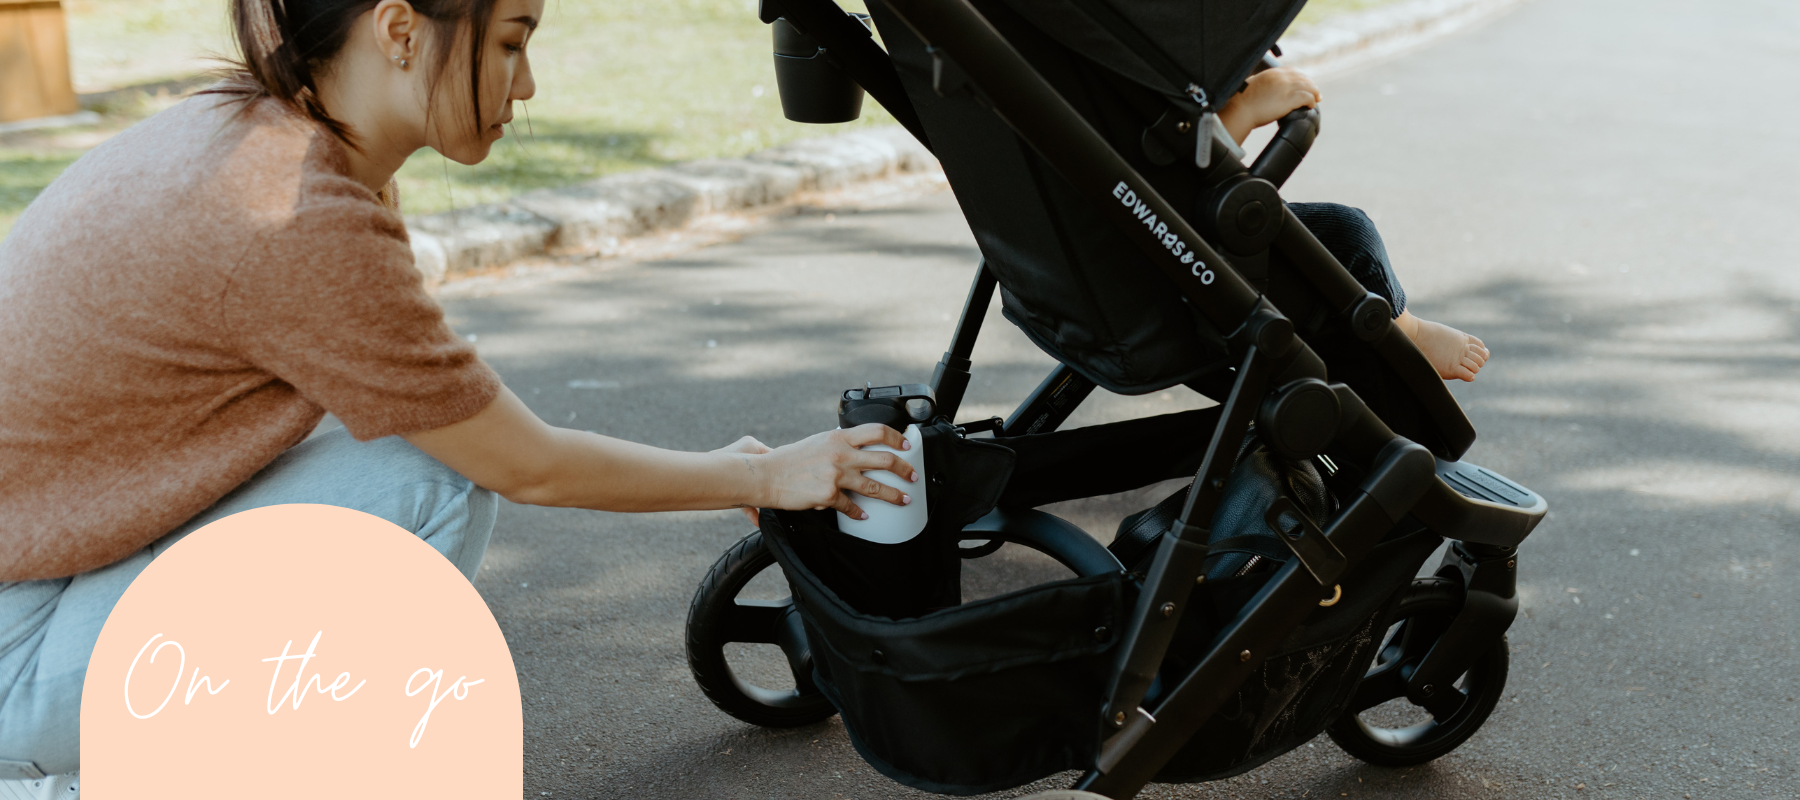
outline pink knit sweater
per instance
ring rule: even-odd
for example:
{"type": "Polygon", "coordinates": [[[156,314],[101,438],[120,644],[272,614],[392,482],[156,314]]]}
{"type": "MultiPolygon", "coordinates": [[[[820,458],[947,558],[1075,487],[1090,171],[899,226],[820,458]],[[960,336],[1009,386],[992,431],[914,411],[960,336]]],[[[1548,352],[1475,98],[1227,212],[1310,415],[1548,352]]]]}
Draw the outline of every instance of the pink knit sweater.
{"type": "Polygon", "coordinates": [[[492,402],[501,381],[447,325],[416,270],[402,219],[348,175],[345,148],[319,125],[270,100],[257,101],[243,114],[218,95],[202,95],[157,115],[84,155],[35,200],[0,246],[0,581],[64,577],[114,562],[148,545],[221,498],[308,434],[328,409],[360,440],[435,428],[468,418],[492,402]]]}

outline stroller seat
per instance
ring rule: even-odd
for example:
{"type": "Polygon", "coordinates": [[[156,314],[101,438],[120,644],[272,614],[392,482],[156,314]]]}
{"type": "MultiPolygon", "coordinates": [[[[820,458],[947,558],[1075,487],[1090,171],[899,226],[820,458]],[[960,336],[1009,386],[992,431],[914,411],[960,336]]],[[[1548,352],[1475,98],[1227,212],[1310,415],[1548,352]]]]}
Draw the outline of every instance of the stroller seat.
{"type": "Polygon", "coordinates": [[[896,400],[885,421],[923,430],[930,519],[921,535],[899,545],[876,545],[839,534],[832,513],[772,511],[713,567],[690,606],[687,646],[696,681],[722,711],[761,726],[807,725],[839,713],[858,753],[889,778],[936,793],[969,794],[1005,789],[1069,769],[1084,771],[1075,787],[1114,798],[1131,797],[1150,781],[1205,781],[1242,773],[1324,732],[1368,762],[1404,766],[1442,756],[1478,730],[1503,690],[1519,545],[1547,510],[1543,498],[1498,474],[1461,461],[1475,431],[1424,358],[1392,322],[1392,305],[1355,278],[1278,194],[1319,131],[1316,111],[1290,114],[1273,144],[1247,166],[1214,131],[1214,112],[1258,66],[1304,0],[874,0],[869,14],[885,49],[830,0],[762,0],[762,20],[775,24],[783,101],[792,118],[826,122],[847,81],[874,96],[937,154],[983,254],[957,332],[929,384],[844,393],[840,403],[869,406],[877,396],[924,399],[923,411],[896,400]],[[957,420],[982,319],[997,291],[1007,318],[1060,363],[1006,420],[957,420]],[[960,598],[959,565],[1011,543],[1046,552],[1074,576],[970,603],[960,598]],[[1066,430],[1060,426],[1094,389],[1136,395],[1182,385],[1218,401],[1211,408],[1066,430]],[[1040,506],[1127,491],[1174,478],[1187,481],[1172,497],[1123,519],[1109,547],[1040,506]],[[745,682],[725,656],[728,642],[775,643],[786,656],[795,687],[773,691],[745,682]],[[737,594],[761,571],[779,568],[794,594],[781,602],[741,600],[737,594]],[[1365,711],[1409,708],[1421,721],[1395,728],[1365,711]],[[826,103],[794,76],[836,80],[826,103]]]}

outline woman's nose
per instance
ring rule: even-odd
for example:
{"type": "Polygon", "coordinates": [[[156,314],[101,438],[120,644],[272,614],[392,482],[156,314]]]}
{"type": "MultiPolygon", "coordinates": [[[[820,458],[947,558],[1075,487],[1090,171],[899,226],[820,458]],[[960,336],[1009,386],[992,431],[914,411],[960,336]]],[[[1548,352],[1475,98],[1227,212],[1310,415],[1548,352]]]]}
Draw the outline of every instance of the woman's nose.
{"type": "Polygon", "coordinates": [[[529,59],[525,59],[520,67],[522,67],[515,80],[511,99],[522,101],[530,100],[535,96],[536,86],[529,59]]]}

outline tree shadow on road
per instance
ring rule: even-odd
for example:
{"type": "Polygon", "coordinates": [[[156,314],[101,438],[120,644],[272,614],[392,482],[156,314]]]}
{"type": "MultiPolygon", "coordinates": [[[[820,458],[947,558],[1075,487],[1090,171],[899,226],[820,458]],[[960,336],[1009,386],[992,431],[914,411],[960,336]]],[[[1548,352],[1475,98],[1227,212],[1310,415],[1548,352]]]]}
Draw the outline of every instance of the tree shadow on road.
{"type": "MultiPolygon", "coordinates": [[[[1747,730],[1790,724],[1795,707],[1759,703],[1721,687],[1771,677],[1757,665],[1782,663],[1796,652],[1791,626],[1754,637],[1710,639],[1694,631],[1750,625],[1799,600],[1791,579],[1800,452],[1790,434],[1756,435],[1791,405],[1800,358],[1800,301],[1748,287],[1723,310],[1671,302],[1594,309],[1551,282],[1493,280],[1450,301],[1418,303],[1419,313],[1475,330],[1497,354],[1476,384],[1454,386],[1482,437],[1468,456],[1545,494],[1554,512],[1521,552],[1523,611],[1512,633],[1516,661],[1508,697],[1486,728],[1454,755],[1408,772],[1361,766],[1322,739],[1230,783],[1229,790],[1254,798],[1378,789],[1405,796],[1486,797],[1498,786],[1546,797],[1662,769],[1649,749],[1596,745],[1589,734],[1597,712],[1634,726],[1675,726],[1704,714],[1733,714],[1747,730]],[[1618,698],[1602,709],[1556,701],[1571,694],[1618,698]],[[1679,592],[1652,589],[1673,575],[1679,592]]],[[[560,283],[549,289],[450,302],[459,330],[479,333],[481,350],[537,412],[551,422],[676,448],[711,449],[747,432],[776,445],[830,425],[836,393],[850,384],[924,380],[947,340],[976,256],[969,246],[932,243],[850,221],[839,227],[788,228],[765,235],[754,250],[718,248],[560,283]],[[895,308],[880,301],[880,287],[898,280],[930,283],[931,298],[895,308]],[[850,265],[844,253],[875,254],[850,265]]],[[[874,773],[851,749],[838,721],[787,731],[755,730],[712,709],[687,677],[680,631],[687,601],[704,570],[746,527],[735,514],[706,512],[636,516],[507,506],[480,586],[509,635],[526,696],[528,795],[602,797],[921,796],[874,773]]],[[[1034,386],[1050,365],[994,309],[977,359],[970,406],[1010,404],[1034,386]]],[[[1160,500],[1160,487],[1059,508],[1104,540],[1119,516],[1160,500]]],[[[996,562],[992,581],[1028,583],[1054,576],[1029,563],[996,562]]],[[[1155,413],[1155,396],[1117,401],[1108,413],[1155,413]]],[[[1792,758],[1763,752],[1758,763],[1794,774],[1792,758]]],[[[1207,790],[1168,788],[1145,796],[1208,796],[1207,790]]],[[[870,212],[891,227],[911,212],[870,212]]],[[[1775,693],[1800,694],[1791,675],[1775,693]]],[[[1068,785],[1064,775],[1035,786],[1068,785]]]]}

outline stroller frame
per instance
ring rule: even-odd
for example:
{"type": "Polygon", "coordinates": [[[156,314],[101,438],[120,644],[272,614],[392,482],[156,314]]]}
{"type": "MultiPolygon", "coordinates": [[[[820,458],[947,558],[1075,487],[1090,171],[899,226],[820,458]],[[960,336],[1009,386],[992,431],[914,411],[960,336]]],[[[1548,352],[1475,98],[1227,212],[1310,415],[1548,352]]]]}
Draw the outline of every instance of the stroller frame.
{"type": "MultiPolygon", "coordinates": [[[[1381,538],[1409,515],[1437,534],[1458,541],[1466,598],[1454,622],[1415,668],[1373,673],[1358,687],[1350,714],[1402,695],[1442,721],[1457,711],[1463,696],[1447,688],[1502,637],[1517,612],[1515,550],[1548,508],[1535,494],[1487,499],[1467,487],[1482,480],[1457,460],[1474,440],[1474,429],[1416,348],[1394,325],[1387,302],[1361,287],[1289,209],[1273,245],[1405,382],[1440,436],[1438,453],[1397,434],[1346,385],[1328,383],[1325,363],[1296,333],[1294,324],[1252,286],[1043,78],[968,0],[878,0],[927,44],[934,58],[933,83],[940,93],[970,89],[1132,240],[1177,287],[1192,308],[1225,336],[1236,374],[1182,512],[1158,545],[1117,650],[1117,666],[1094,721],[1105,733],[1093,766],[1073,787],[1113,798],[1128,798],[1140,791],[1309,612],[1330,602],[1339,576],[1354,568],[1381,538]],[[1309,458],[1328,446],[1357,466],[1362,479],[1324,530],[1307,519],[1285,531],[1268,517],[1293,555],[1212,641],[1203,659],[1173,688],[1144,704],[1208,556],[1208,526],[1252,420],[1265,439],[1291,443],[1292,454],[1309,458]],[[1336,425],[1321,430],[1314,418],[1321,391],[1336,401],[1336,425]]],[[[928,146],[925,131],[892,62],[863,25],[829,0],[761,0],[763,22],[784,18],[820,42],[836,63],[928,146]]],[[[963,430],[1011,436],[1054,431],[1096,387],[1093,382],[1060,363],[1009,417],[961,424],[963,430]]],[[[951,343],[931,379],[938,415],[953,420],[970,380],[971,354],[998,281],[984,263],[978,271],[951,343]]],[[[1304,109],[1282,120],[1276,141],[1248,168],[1214,140],[1209,182],[1255,179],[1279,186],[1299,163],[1317,131],[1317,112],[1304,109]]],[[[743,623],[778,634],[750,634],[730,641],[779,641],[798,674],[805,645],[793,614],[741,604],[743,623]]]]}

